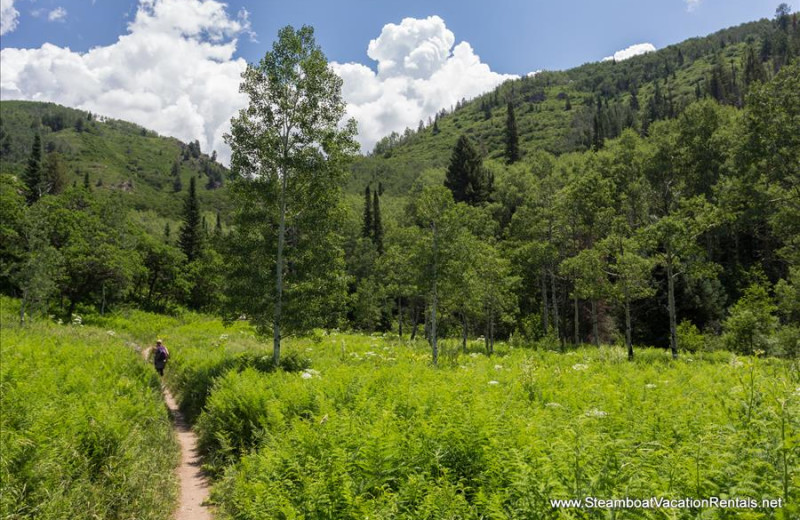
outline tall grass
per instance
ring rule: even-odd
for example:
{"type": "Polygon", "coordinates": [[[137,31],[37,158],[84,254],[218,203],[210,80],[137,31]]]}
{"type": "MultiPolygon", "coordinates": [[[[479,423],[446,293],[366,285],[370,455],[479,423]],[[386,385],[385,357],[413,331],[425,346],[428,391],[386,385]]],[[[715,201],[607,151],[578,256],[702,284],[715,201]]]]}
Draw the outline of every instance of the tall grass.
{"type": "Polygon", "coordinates": [[[173,469],[177,462],[178,453],[168,416],[161,397],[159,383],[151,367],[145,365],[137,352],[125,344],[129,341],[124,334],[90,327],[73,325],[38,324],[24,328],[16,326],[13,314],[19,303],[3,298],[0,379],[0,517],[7,519],[163,519],[169,516],[175,505],[177,487],[173,469]]]}
{"type": "MultiPolygon", "coordinates": [[[[265,371],[239,365],[201,378],[208,391],[196,424],[209,466],[219,478],[213,494],[223,518],[618,518],[797,518],[800,480],[800,371],[796,362],[740,357],[718,352],[672,361],[664,351],[643,349],[630,364],[621,348],[584,348],[565,353],[499,347],[498,355],[488,359],[475,343],[465,355],[455,343],[445,345],[443,368],[430,367],[427,346],[379,337],[335,334],[317,340],[289,340],[286,351],[311,358],[311,371],[265,371]],[[553,510],[549,499],[590,497],[698,497],[781,498],[790,505],[780,510],[618,510],[553,510]]],[[[250,348],[264,349],[240,330],[241,341],[231,333],[225,346],[205,347],[200,339],[179,351],[195,365],[206,362],[218,367],[250,348]]],[[[172,380],[189,385],[198,372],[181,369],[183,376],[172,380]]]]}

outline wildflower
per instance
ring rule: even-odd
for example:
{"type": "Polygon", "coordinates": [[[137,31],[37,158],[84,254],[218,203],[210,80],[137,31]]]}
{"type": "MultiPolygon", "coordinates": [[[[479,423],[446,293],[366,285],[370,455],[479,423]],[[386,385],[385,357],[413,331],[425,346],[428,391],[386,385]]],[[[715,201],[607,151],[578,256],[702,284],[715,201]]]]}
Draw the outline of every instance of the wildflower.
{"type": "Polygon", "coordinates": [[[596,408],[592,408],[592,409],[587,411],[584,415],[588,417],[599,418],[605,417],[609,414],[607,412],[600,410],[596,408]]]}
{"type": "Polygon", "coordinates": [[[495,366],[494,364],[494,369],[497,370],[502,370],[504,366],[497,364],[495,366]]]}
{"type": "Polygon", "coordinates": [[[574,370],[579,371],[586,370],[588,367],[588,365],[582,363],[578,363],[572,366],[573,371],[574,370]]]}
{"type": "Polygon", "coordinates": [[[107,335],[112,336],[112,337],[116,335],[115,331],[111,330],[108,330],[107,333],[107,335]]]}
{"type": "Polygon", "coordinates": [[[75,326],[82,326],[82,317],[78,315],[73,315],[72,318],[72,324],[75,326]]]}
{"type": "Polygon", "coordinates": [[[490,385],[498,385],[499,383],[499,382],[495,380],[492,380],[487,383],[490,385]]]}
{"type": "Polygon", "coordinates": [[[645,388],[649,389],[653,389],[657,387],[657,385],[653,384],[647,384],[646,383],[645,388]]]}
{"type": "Polygon", "coordinates": [[[306,379],[310,379],[314,376],[313,375],[307,372],[303,372],[301,375],[301,378],[306,379]]]}
{"type": "Polygon", "coordinates": [[[545,407],[550,408],[560,408],[563,406],[558,403],[554,402],[549,402],[545,404],[545,407]]]}
{"type": "Polygon", "coordinates": [[[471,354],[470,352],[470,357],[476,358],[480,356],[480,354],[476,352],[472,352],[471,354]]]}
{"type": "Polygon", "coordinates": [[[228,334],[221,334],[219,338],[221,340],[227,340],[228,338],[228,334]]]}

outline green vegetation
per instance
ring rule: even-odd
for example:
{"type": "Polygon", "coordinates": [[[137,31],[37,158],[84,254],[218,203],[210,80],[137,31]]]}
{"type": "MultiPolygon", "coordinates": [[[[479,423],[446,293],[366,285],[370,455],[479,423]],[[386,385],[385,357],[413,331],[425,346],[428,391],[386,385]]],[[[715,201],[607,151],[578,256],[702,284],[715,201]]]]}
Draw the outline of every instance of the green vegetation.
{"type": "Polygon", "coordinates": [[[158,402],[156,379],[120,340],[148,343],[161,335],[173,351],[165,378],[198,430],[223,518],[282,518],[735,518],[738,511],[557,511],[548,499],[629,496],[782,498],[785,508],[749,511],[749,518],[795,519],[799,512],[800,300],[800,133],[800,77],[800,30],[782,6],[773,21],[754,22],[620,63],[602,63],[521,79],[441,114],[421,130],[387,137],[343,179],[355,128],[337,126],[344,112],[339,87],[309,29],[284,29],[272,53],[245,73],[244,90],[260,100],[233,120],[231,186],[220,187],[224,170],[198,146],[161,138],[139,127],[52,105],[3,101],[0,129],[0,289],[20,302],[3,303],[3,507],[19,517],[58,517],[80,506],[99,518],[160,516],[171,499],[172,487],[147,487],[175,458],[158,402]],[[224,316],[228,326],[188,312],[186,308],[224,316]]]}
{"type": "Polygon", "coordinates": [[[9,519],[31,518],[60,520],[64,518],[145,519],[165,519],[174,507],[177,491],[173,468],[177,462],[178,452],[166,410],[161,399],[159,383],[153,371],[130,346],[128,336],[122,333],[83,325],[77,315],[73,322],[62,325],[44,322],[22,328],[15,324],[20,302],[2,298],[2,314],[0,384],[0,483],[0,516],[9,519]]]}
{"type": "MultiPolygon", "coordinates": [[[[587,497],[719,497],[782,498],[789,506],[779,510],[755,509],[752,518],[793,518],[800,495],[800,452],[796,440],[800,431],[800,378],[796,362],[704,350],[675,362],[662,350],[640,349],[635,362],[629,363],[623,347],[583,348],[562,352],[497,343],[494,356],[486,356],[481,342],[442,341],[439,369],[429,366],[428,344],[376,335],[370,336],[334,332],[285,341],[282,370],[274,370],[269,346],[257,340],[253,328],[241,321],[231,328],[198,315],[167,318],[136,312],[97,320],[104,326],[153,332],[166,337],[173,355],[166,376],[184,407],[197,416],[197,426],[208,467],[216,481],[212,497],[224,518],[541,518],[606,518],[607,511],[554,510],[549,499],[587,497]]],[[[665,511],[617,511],[617,518],[665,518],[665,511]]],[[[735,518],[739,511],[706,509],[704,518],[735,518]]],[[[694,518],[701,512],[687,508],[677,518],[694,518]]]]}

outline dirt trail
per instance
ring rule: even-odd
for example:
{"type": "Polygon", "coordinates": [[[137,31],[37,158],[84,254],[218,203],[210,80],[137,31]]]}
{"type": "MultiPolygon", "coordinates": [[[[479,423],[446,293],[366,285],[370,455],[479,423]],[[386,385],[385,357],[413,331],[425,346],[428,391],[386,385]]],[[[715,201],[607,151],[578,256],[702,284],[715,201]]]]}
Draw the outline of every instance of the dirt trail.
{"type": "MultiPolygon", "coordinates": [[[[209,483],[202,471],[202,461],[197,448],[197,437],[180,411],[176,402],[169,390],[162,385],[164,400],[172,417],[181,452],[181,462],[176,471],[180,483],[179,504],[174,516],[174,520],[212,520],[212,515],[209,507],[203,505],[209,495],[209,483]]],[[[147,361],[150,347],[141,352],[147,361]]]]}

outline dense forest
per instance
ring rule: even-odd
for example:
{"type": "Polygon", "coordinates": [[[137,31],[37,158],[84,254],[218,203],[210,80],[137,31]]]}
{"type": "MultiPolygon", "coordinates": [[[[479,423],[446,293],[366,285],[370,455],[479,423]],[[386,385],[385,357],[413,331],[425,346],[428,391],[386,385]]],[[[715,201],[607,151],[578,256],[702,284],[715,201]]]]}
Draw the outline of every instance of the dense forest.
{"type": "MultiPolygon", "coordinates": [[[[634,344],[685,350],[725,348],[740,352],[795,356],[800,349],[800,63],[800,30],[796,16],[782,4],[774,19],[749,23],[621,62],[594,63],[563,72],[545,72],[505,83],[492,92],[442,111],[417,129],[385,137],[369,155],[353,160],[349,175],[309,176],[303,186],[327,185],[302,197],[309,209],[286,217],[286,302],[289,335],[320,327],[424,335],[436,349],[437,337],[482,338],[489,353],[497,337],[524,344],[539,341],[551,348],[588,343],[625,343],[632,357],[634,344]]],[[[50,104],[4,101],[0,107],[1,211],[0,290],[23,300],[19,318],[99,312],[129,304],[164,313],[188,308],[221,314],[230,320],[246,315],[240,301],[273,283],[267,246],[246,227],[256,218],[278,225],[277,219],[238,187],[249,165],[235,159],[230,172],[193,142],[187,145],[124,122],[50,104]]],[[[272,333],[271,321],[263,320],[261,332],[272,333]]]]}

